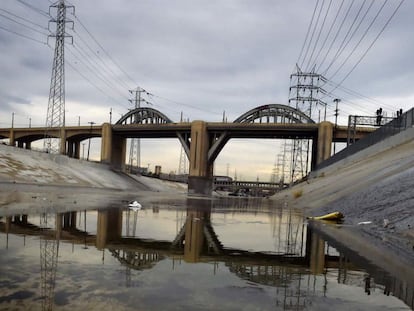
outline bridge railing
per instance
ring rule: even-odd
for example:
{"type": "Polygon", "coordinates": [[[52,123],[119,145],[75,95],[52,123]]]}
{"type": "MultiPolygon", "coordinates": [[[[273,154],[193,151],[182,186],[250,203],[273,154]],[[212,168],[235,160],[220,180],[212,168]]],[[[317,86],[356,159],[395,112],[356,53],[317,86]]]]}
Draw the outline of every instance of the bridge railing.
{"type": "Polygon", "coordinates": [[[328,159],[319,164],[315,169],[321,169],[352,155],[391,136],[392,136],[401,132],[408,128],[413,127],[414,123],[414,107],[408,111],[384,125],[380,127],[375,131],[369,134],[363,138],[351,145],[337,153],[328,159]]]}

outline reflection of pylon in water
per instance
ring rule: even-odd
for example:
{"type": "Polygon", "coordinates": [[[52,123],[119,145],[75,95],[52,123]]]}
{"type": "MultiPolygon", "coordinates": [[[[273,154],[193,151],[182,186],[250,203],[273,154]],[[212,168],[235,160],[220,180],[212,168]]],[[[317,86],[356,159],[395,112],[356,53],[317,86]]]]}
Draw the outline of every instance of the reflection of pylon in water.
{"type": "MultiPolygon", "coordinates": [[[[135,237],[136,235],[136,231],[138,215],[138,212],[136,211],[127,210],[126,215],[126,237],[135,237]],[[132,221],[131,218],[131,213],[133,214],[132,217],[132,221]]],[[[126,287],[131,287],[131,269],[127,264],[126,267],[125,273],[126,281],[126,287]]],[[[129,261],[131,255],[130,253],[127,253],[127,258],[129,261]]]]}
{"type": "Polygon", "coordinates": [[[45,213],[41,215],[40,222],[40,227],[43,233],[40,237],[40,253],[41,275],[41,284],[42,306],[42,310],[52,310],[57,266],[57,262],[59,247],[59,240],[58,227],[59,227],[57,222],[58,216],[56,216],[56,226],[56,237],[50,237],[46,236],[46,231],[48,228],[48,215],[45,213]]]}
{"type": "Polygon", "coordinates": [[[126,236],[129,237],[135,237],[136,235],[136,231],[138,215],[138,212],[136,211],[127,210],[126,215],[126,236]],[[132,219],[132,224],[131,222],[131,213],[133,214],[132,219]]]}

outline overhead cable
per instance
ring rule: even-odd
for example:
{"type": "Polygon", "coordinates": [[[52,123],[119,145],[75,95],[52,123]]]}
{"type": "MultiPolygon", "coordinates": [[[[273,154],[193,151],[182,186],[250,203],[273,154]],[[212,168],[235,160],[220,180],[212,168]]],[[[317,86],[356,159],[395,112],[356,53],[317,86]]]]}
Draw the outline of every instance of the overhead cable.
{"type": "Polygon", "coordinates": [[[323,0],[323,3],[322,3],[320,8],[319,11],[316,22],[315,23],[313,28],[312,33],[310,38],[306,49],[305,54],[301,63],[300,67],[302,68],[305,61],[307,57],[309,50],[310,47],[313,40],[314,35],[317,27],[319,23],[319,21],[323,7],[325,3],[325,0],[323,0]]]}
{"type": "MultiPolygon", "coordinates": [[[[384,31],[391,21],[405,0],[401,0],[400,2],[386,22],[377,35],[362,55],[354,65],[344,77],[337,85],[341,85],[349,76],[355,69],[360,63],[364,58],[375,43],[384,31]]],[[[330,92],[334,91],[337,87],[334,88],[334,89],[330,91],[330,92]]]]}
{"type": "MultiPolygon", "coordinates": [[[[328,72],[331,67],[339,57],[345,49],[346,47],[345,41],[346,42],[358,18],[362,11],[363,7],[364,7],[367,0],[364,0],[358,10],[350,26],[338,48],[330,63],[326,69],[324,71],[324,76],[328,72]]],[[[368,7],[363,17],[365,17],[371,7],[368,7]]],[[[352,33],[354,34],[359,27],[356,27],[354,32],[352,33]]],[[[375,0],[372,0],[371,5],[372,7],[372,5],[375,0]]],[[[361,19],[361,23],[359,23],[359,25],[362,23],[363,19],[361,19]]],[[[352,34],[350,38],[352,39],[352,34]]]]}
{"type": "Polygon", "coordinates": [[[329,12],[332,4],[332,0],[330,0],[324,16],[322,24],[321,24],[319,32],[316,39],[313,47],[312,52],[309,58],[306,66],[306,70],[307,72],[311,71],[311,70],[310,66],[312,65],[312,61],[315,50],[318,43],[323,29],[329,12]]]}
{"type": "Polygon", "coordinates": [[[0,26],[0,30],[1,29],[5,31],[13,34],[27,39],[39,43],[46,45],[47,45],[47,42],[43,41],[41,41],[32,37],[27,36],[23,34],[17,32],[6,28],[2,26],[0,26]]]}
{"type": "Polygon", "coordinates": [[[315,15],[319,2],[319,0],[317,0],[316,5],[315,5],[311,20],[308,26],[307,32],[298,58],[296,64],[299,64],[301,58],[305,47],[309,36],[310,31],[312,27],[313,22],[315,15]]]}

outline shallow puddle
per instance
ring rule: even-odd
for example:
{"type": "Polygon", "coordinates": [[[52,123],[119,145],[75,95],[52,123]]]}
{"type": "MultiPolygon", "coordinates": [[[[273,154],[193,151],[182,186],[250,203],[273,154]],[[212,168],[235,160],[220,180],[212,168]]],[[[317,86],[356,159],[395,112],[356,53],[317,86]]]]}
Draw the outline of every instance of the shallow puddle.
{"type": "Polygon", "coordinates": [[[317,234],[308,230],[303,217],[299,212],[287,209],[274,209],[268,201],[247,199],[205,200],[192,199],[181,203],[151,203],[135,211],[126,204],[107,209],[68,211],[62,212],[48,208],[48,214],[18,215],[0,218],[0,309],[25,310],[284,310],[409,310],[413,307],[413,288],[367,262],[359,260],[353,263],[347,250],[334,248],[317,234]]]}

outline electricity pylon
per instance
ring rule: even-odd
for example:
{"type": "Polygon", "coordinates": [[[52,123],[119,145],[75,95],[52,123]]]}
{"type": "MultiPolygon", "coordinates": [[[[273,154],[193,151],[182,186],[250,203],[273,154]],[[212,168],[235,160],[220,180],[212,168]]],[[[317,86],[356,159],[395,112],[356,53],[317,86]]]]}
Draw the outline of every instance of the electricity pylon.
{"type": "Polygon", "coordinates": [[[40,237],[40,253],[41,275],[41,286],[42,306],[42,310],[46,310],[48,311],[53,309],[54,292],[58,259],[60,230],[61,224],[61,215],[56,215],[55,222],[55,237],[46,236],[49,229],[48,219],[48,215],[45,211],[40,217],[40,227],[43,232],[40,237]]]}
{"type": "MultiPolygon", "coordinates": [[[[326,103],[319,98],[326,93],[321,84],[326,83],[326,78],[321,75],[314,72],[302,72],[298,65],[296,65],[296,72],[290,76],[291,84],[289,91],[289,103],[312,119],[317,106],[321,105],[325,107],[324,120],[326,119],[326,103]]],[[[293,142],[293,147],[291,161],[291,182],[304,177],[308,173],[309,155],[310,149],[309,140],[299,139],[295,139],[293,142]]]]}
{"type": "Polygon", "coordinates": [[[66,13],[67,9],[72,9],[74,12],[74,6],[65,4],[64,0],[59,0],[50,6],[49,11],[49,15],[51,15],[51,10],[56,9],[56,18],[52,18],[49,22],[49,31],[51,23],[56,23],[56,31],[48,37],[56,37],[53,63],[49,97],[44,138],[44,148],[46,152],[53,153],[65,153],[65,144],[61,145],[61,130],[65,125],[65,83],[64,60],[64,48],[65,38],[69,37],[73,40],[72,36],[66,34],[65,29],[66,23],[71,23],[73,30],[73,21],[66,19],[66,13]],[[57,139],[52,137],[52,131],[58,129],[57,139]]]}
{"type": "MultiPolygon", "coordinates": [[[[183,175],[188,174],[188,161],[187,156],[183,147],[181,146],[179,162],[178,173],[183,175]]],[[[183,119],[183,113],[181,113],[181,117],[180,122],[185,122],[183,119]]],[[[188,120],[187,121],[188,123],[188,120]]]]}
{"type": "MultiPolygon", "coordinates": [[[[130,149],[129,162],[130,171],[132,171],[132,168],[135,166],[139,169],[141,165],[140,142],[140,139],[138,138],[132,138],[131,141],[130,149]]],[[[128,101],[134,103],[134,108],[136,109],[141,107],[141,102],[146,102],[150,104],[150,103],[143,98],[142,99],[141,93],[145,93],[148,95],[152,95],[145,90],[140,87],[138,87],[134,90],[129,90],[130,94],[134,94],[134,98],[128,101]]],[[[141,121],[137,119],[137,115],[135,115],[134,122],[134,123],[138,123],[141,121]]]]}

